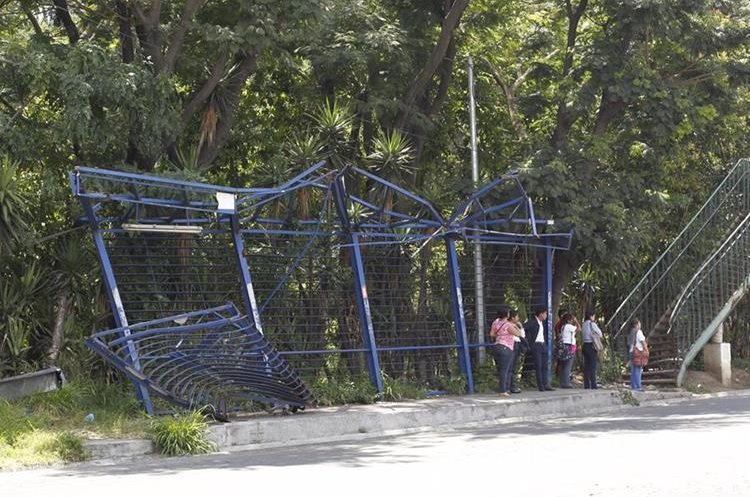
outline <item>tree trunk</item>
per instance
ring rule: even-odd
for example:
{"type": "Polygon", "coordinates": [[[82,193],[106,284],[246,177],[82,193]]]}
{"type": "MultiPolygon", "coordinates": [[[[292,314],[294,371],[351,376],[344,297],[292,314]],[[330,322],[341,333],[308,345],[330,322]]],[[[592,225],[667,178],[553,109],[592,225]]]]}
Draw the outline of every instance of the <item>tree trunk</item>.
{"type": "Polygon", "coordinates": [[[76,44],[80,38],[80,33],[71,16],[67,0],[52,0],[55,8],[55,15],[57,19],[64,28],[70,43],[72,45],[76,44]]]}
{"type": "Polygon", "coordinates": [[[57,296],[55,303],[55,314],[52,333],[52,338],[50,346],[47,352],[47,363],[51,366],[57,363],[64,339],[64,329],[65,319],[69,311],[70,301],[70,295],[64,291],[57,296]]]}
{"type": "Polygon", "coordinates": [[[224,104],[221,109],[219,118],[217,122],[213,140],[204,143],[200,150],[198,163],[203,168],[212,163],[218,155],[219,151],[229,138],[231,129],[235,118],[241,92],[248,79],[257,66],[258,53],[248,53],[242,59],[239,65],[235,71],[230,77],[225,87],[226,97],[224,104]]]}
{"type": "Polygon", "coordinates": [[[122,1],[117,1],[115,5],[118,20],[119,30],[119,36],[121,51],[121,55],[123,63],[128,64],[134,61],[135,50],[134,47],[130,13],[126,4],[122,1]]]}
{"type": "Polygon", "coordinates": [[[450,7],[442,21],[441,31],[437,42],[425,64],[418,74],[410,87],[404,102],[404,108],[396,122],[396,128],[404,129],[413,109],[414,103],[424,96],[434,76],[442,64],[448,52],[455,30],[459,24],[461,18],[468,5],[469,0],[455,0],[450,7]]]}
{"type": "Polygon", "coordinates": [[[575,266],[572,261],[570,252],[557,251],[554,263],[554,273],[552,293],[552,308],[553,316],[557,316],[557,310],[559,309],[562,295],[564,289],[570,282],[574,274],[574,270],[575,266]]]}
{"type": "MultiPolygon", "coordinates": [[[[566,78],[570,75],[573,66],[574,54],[578,34],[577,29],[581,18],[588,4],[588,0],[581,0],[578,6],[574,10],[570,0],[566,0],[566,9],[568,20],[568,27],[566,49],[562,74],[562,79],[566,78]]],[[[567,107],[567,94],[561,97],[557,112],[556,126],[551,138],[552,145],[560,149],[567,140],[571,129],[577,118],[567,107]]]]}

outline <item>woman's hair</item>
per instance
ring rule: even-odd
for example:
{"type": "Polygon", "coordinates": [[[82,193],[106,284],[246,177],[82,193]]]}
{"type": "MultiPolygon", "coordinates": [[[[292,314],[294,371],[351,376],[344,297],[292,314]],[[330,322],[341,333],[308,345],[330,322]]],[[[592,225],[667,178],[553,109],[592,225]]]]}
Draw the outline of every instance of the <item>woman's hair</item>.
{"type": "Polygon", "coordinates": [[[502,319],[503,319],[507,318],[510,312],[509,308],[506,306],[501,306],[498,310],[497,314],[497,318],[502,319]]]}
{"type": "Polygon", "coordinates": [[[565,324],[571,323],[573,319],[573,315],[570,313],[566,313],[561,317],[561,321],[565,324]]]}
{"type": "Polygon", "coordinates": [[[508,319],[511,320],[517,317],[518,315],[518,311],[514,309],[508,312],[508,319]]]}
{"type": "Polygon", "coordinates": [[[568,310],[564,308],[560,308],[558,311],[558,319],[562,319],[564,315],[568,314],[569,311],[568,310]]]}
{"type": "Polygon", "coordinates": [[[596,312],[592,310],[588,310],[585,315],[585,320],[594,320],[592,319],[596,314],[596,312]]]}
{"type": "Polygon", "coordinates": [[[641,323],[639,319],[637,318],[633,318],[630,323],[630,328],[633,329],[637,329],[640,325],[641,323]]]}

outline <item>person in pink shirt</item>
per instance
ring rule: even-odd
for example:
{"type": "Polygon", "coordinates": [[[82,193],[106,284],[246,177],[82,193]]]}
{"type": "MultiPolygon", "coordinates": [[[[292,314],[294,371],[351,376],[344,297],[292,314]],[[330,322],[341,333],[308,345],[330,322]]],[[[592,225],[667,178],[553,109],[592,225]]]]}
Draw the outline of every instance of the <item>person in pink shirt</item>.
{"type": "Polygon", "coordinates": [[[510,396],[510,368],[512,367],[514,355],[514,337],[520,336],[520,332],[514,323],[508,320],[510,310],[503,306],[498,313],[497,318],[493,321],[490,332],[490,336],[493,340],[493,344],[490,349],[496,364],[499,380],[501,396],[510,396]]]}

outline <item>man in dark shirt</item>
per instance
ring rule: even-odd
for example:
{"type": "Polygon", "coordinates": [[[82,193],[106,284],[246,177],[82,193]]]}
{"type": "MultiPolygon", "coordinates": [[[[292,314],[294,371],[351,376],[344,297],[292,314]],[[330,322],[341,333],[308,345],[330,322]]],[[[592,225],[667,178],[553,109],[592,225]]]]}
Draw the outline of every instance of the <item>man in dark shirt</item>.
{"type": "Polygon", "coordinates": [[[534,309],[534,315],[524,324],[524,328],[527,340],[531,348],[531,352],[534,359],[534,364],[536,375],[537,386],[539,391],[554,390],[550,384],[548,364],[549,364],[549,357],[547,348],[548,334],[548,321],[547,323],[548,311],[546,306],[539,306],[534,309]]]}

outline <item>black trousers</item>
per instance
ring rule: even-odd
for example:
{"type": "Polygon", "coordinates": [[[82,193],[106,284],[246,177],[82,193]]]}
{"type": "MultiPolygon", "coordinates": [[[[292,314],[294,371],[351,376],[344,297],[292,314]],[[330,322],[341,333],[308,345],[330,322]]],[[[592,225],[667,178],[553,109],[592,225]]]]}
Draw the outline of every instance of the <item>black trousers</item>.
{"type": "Polygon", "coordinates": [[[537,389],[542,390],[550,385],[548,368],[549,362],[549,357],[546,344],[544,343],[538,343],[536,342],[531,345],[531,350],[534,360],[534,364],[536,375],[537,389]]]}
{"type": "Polygon", "coordinates": [[[509,372],[510,376],[510,380],[511,390],[520,390],[516,373],[519,361],[522,365],[528,351],[528,343],[525,338],[522,338],[520,342],[516,342],[514,349],[514,354],[511,368],[509,372]]]}
{"type": "Polygon", "coordinates": [[[597,383],[598,355],[594,346],[593,343],[583,343],[583,355],[584,363],[583,367],[584,371],[584,389],[597,389],[597,383]]]}

